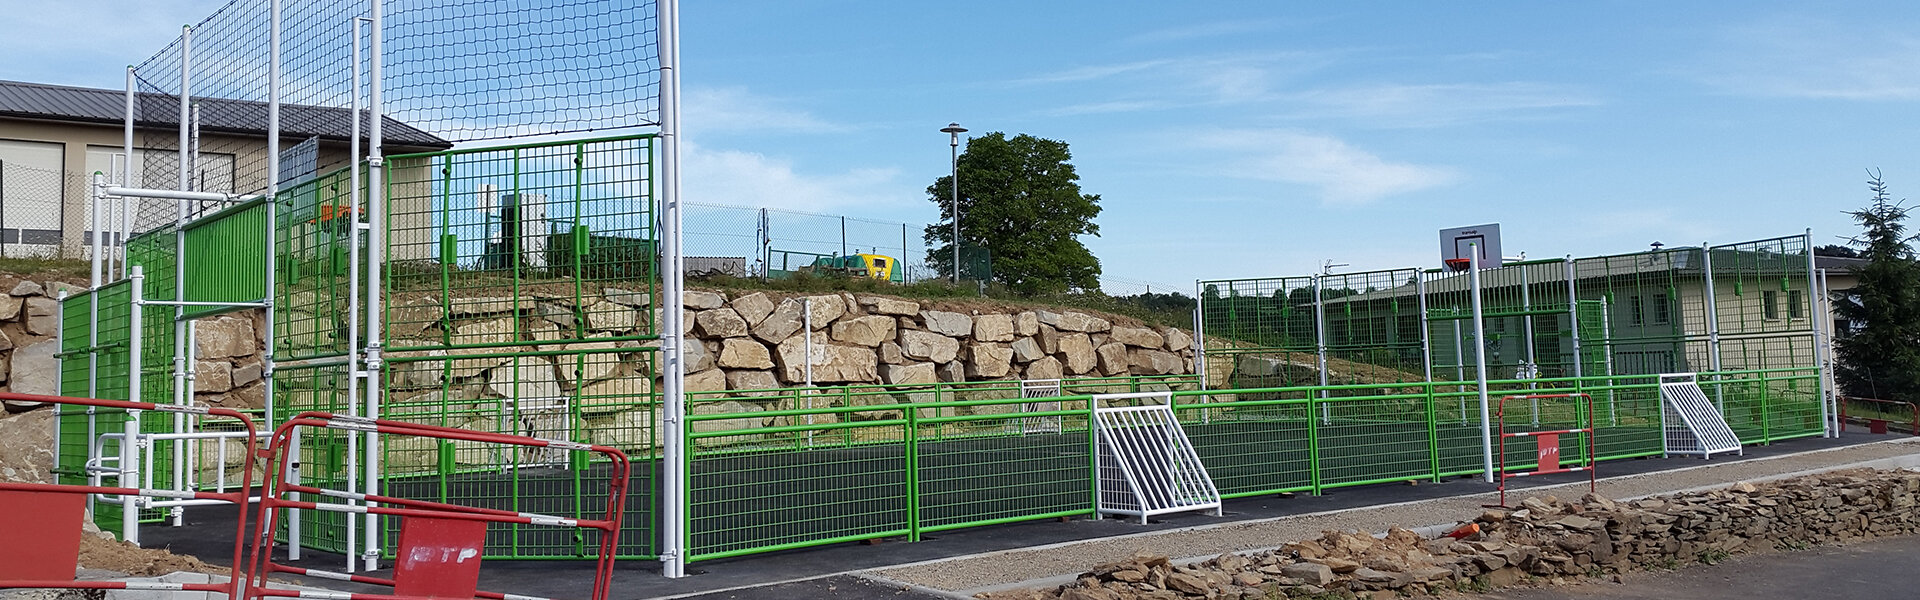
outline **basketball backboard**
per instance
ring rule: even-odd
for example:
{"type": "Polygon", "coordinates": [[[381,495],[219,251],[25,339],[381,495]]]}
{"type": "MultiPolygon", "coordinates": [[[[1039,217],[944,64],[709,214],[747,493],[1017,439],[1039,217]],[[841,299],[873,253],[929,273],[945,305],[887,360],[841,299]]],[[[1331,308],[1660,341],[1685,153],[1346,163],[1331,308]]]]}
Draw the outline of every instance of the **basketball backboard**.
{"type": "Polygon", "coordinates": [[[1444,229],[1440,231],[1440,248],[1443,265],[1452,270],[1465,270],[1470,256],[1470,248],[1477,248],[1480,268],[1500,268],[1502,261],[1499,224],[1486,224],[1473,226],[1444,229]]]}

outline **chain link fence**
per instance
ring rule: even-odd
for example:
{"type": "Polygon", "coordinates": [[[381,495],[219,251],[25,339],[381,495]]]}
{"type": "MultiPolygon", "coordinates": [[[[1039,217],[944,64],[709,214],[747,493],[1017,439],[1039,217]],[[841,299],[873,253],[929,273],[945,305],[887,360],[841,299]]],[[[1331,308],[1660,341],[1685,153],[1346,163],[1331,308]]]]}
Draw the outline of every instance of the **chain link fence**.
{"type": "MultiPolygon", "coordinates": [[[[928,264],[929,248],[923,240],[925,225],[779,209],[696,203],[687,203],[683,217],[688,270],[701,274],[720,274],[738,277],[774,277],[812,267],[818,261],[865,254],[878,255],[898,260],[899,274],[892,278],[905,284],[944,278],[944,272],[928,264]]],[[[971,279],[991,278],[991,271],[984,256],[973,258],[973,249],[964,249],[962,278],[971,279]]]]}
{"type": "Polygon", "coordinates": [[[91,243],[92,205],[86,201],[89,179],[79,172],[41,169],[0,161],[0,258],[87,258],[87,244],[91,243]]]}

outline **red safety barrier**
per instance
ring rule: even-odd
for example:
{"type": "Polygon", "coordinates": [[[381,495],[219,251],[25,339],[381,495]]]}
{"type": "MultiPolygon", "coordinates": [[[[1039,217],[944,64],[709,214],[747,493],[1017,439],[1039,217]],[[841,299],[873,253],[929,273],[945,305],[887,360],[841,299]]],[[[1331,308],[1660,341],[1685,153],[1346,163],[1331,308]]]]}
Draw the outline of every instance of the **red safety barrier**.
{"type": "Polygon", "coordinates": [[[476,589],[487,523],[512,523],[600,530],[600,548],[591,600],[607,600],[614,556],[624,510],[630,468],[627,456],[615,448],[572,442],[307,411],[276,427],[267,450],[267,480],[256,520],[264,531],[276,531],[281,509],[320,510],[401,517],[393,578],[387,579],[281,565],[272,562],[272,536],[258,536],[248,560],[249,597],[293,597],[338,600],[421,600],[429,598],[478,598],[488,600],[545,600],[527,596],[480,591],[476,589]],[[608,458],[612,468],[605,518],[579,519],[324,489],[289,483],[283,475],[296,429],[305,427],[594,452],[608,458]],[[270,573],[288,573],[392,587],[392,594],[299,591],[266,588],[264,582],[270,573]],[[285,497],[294,492],[364,503],[352,504],[290,500],[285,497]]]}
{"type": "Polygon", "coordinates": [[[1590,492],[1597,491],[1597,477],[1594,471],[1595,455],[1595,427],[1592,396],[1584,393],[1566,393],[1562,394],[1534,394],[1502,396],[1494,419],[1499,423],[1498,468],[1499,504],[1490,506],[1506,508],[1507,479],[1554,473],[1585,471],[1589,474],[1590,492]],[[1576,398],[1584,398],[1584,411],[1586,427],[1516,432],[1507,432],[1504,410],[1507,400],[1542,400],[1576,398]],[[1537,449],[1535,470],[1513,473],[1507,472],[1504,446],[1507,438],[1535,438],[1537,449]],[[1583,434],[1587,449],[1584,466],[1561,467],[1559,435],[1583,434]]]}
{"type": "Polygon", "coordinates": [[[157,411],[233,418],[241,422],[248,432],[241,485],[234,491],[225,493],[101,486],[24,483],[0,483],[0,531],[6,531],[9,543],[0,543],[0,588],[113,589],[211,592],[226,593],[230,599],[240,600],[246,587],[240,569],[236,568],[228,582],[203,584],[74,580],[88,494],[116,494],[130,502],[139,497],[225,501],[237,505],[239,511],[238,528],[234,535],[233,565],[241,565],[246,534],[248,496],[256,453],[255,425],[247,416],[231,409],[0,392],[0,400],[28,401],[59,405],[78,405],[138,411],[157,411]]]}
{"type": "MultiPolygon", "coordinates": [[[[1870,403],[1887,406],[1890,410],[1884,412],[1905,412],[1911,415],[1908,425],[1913,435],[1920,436],[1920,407],[1911,402],[1845,396],[1841,396],[1839,404],[1840,429],[1843,433],[1850,418],[1847,408],[1850,403],[1870,403]]],[[[1854,416],[1867,423],[1870,434],[1888,434],[1889,419],[1854,416]]]]}

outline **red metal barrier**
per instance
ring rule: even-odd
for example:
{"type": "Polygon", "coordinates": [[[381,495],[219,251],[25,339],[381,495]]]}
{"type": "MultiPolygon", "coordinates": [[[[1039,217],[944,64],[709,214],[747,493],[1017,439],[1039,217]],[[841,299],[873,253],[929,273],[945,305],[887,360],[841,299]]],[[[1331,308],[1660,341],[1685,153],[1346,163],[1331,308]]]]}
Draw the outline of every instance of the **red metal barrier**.
{"type": "Polygon", "coordinates": [[[1498,462],[1497,470],[1500,499],[1498,507],[1507,507],[1507,479],[1554,473],[1585,471],[1589,474],[1590,492],[1597,491],[1597,477],[1595,473],[1595,426],[1592,396],[1585,393],[1563,393],[1559,394],[1535,394],[1502,396],[1494,419],[1499,423],[1499,446],[1496,454],[1498,462]],[[1577,398],[1584,398],[1584,409],[1585,427],[1516,432],[1507,432],[1504,410],[1507,401],[1516,399],[1531,400],[1577,398]],[[1513,473],[1506,471],[1505,439],[1534,437],[1537,446],[1535,470],[1513,473]],[[1582,434],[1587,449],[1584,466],[1560,467],[1559,436],[1568,434],[1582,434]]]}
{"type": "Polygon", "coordinates": [[[147,497],[225,501],[239,507],[238,530],[234,533],[233,565],[241,565],[246,532],[248,495],[257,451],[254,424],[244,415],[232,409],[0,392],[0,400],[28,401],[59,405],[78,405],[138,411],[158,411],[233,418],[241,422],[248,432],[241,485],[235,491],[226,493],[56,484],[0,483],[0,531],[6,531],[8,543],[0,543],[0,588],[112,589],[218,592],[239,600],[246,588],[241,570],[236,567],[228,583],[189,584],[74,580],[86,498],[90,494],[116,494],[131,502],[136,497],[147,497]]]}
{"type": "MultiPolygon", "coordinates": [[[[1850,417],[1847,410],[1848,404],[1854,402],[1878,404],[1896,408],[1885,412],[1908,412],[1911,416],[1909,423],[1909,431],[1916,436],[1920,436],[1920,407],[1911,402],[1846,396],[1841,396],[1839,404],[1839,416],[1841,431],[1844,432],[1850,417]]],[[[1888,420],[1865,417],[1858,417],[1868,425],[1870,433],[1883,434],[1888,432],[1887,428],[1888,420]]]]}
{"type": "Polygon", "coordinates": [[[302,413],[278,426],[268,444],[267,480],[256,520],[264,531],[276,531],[281,508],[401,516],[401,532],[392,580],[280,565],[272,562],[273,537],[258,536],[247,563],[248,581],[247,597],[293,597],[341,600],[421,600],[429,598],[477,598],[489,600],[537,600],[529,596],[476,591],[481,552],[487,523],[512,523],[600,530],[600,550],[591,600],[607,600],[630,472],[628,458],[619,450],[605,446],[315,412],[302,413]],[[316,488],[286,482],[283,468],[297,428],[305,427],[593,452],[606,456],[612,467],[605,518],[578,519],[316,488]],[[270,573],[289,573],[393,587],[392,594],[336,593],[269,589],[263,584],[270,573]],[[304,493],[365,503],[351,504],[289,500],[289,493],[304,493]]]}

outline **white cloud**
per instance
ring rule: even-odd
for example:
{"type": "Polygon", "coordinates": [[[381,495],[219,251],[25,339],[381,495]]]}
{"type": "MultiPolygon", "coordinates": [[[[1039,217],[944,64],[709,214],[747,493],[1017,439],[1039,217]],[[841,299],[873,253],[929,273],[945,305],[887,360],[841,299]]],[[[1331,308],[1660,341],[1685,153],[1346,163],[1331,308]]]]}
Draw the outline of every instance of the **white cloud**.
{"type": "Polygon", "coordinates": [[[682,143],[681,149],[684,196],[688,202],[790,209],[811,212],[839,211],[897,201],[901,196],[898,170],[891,168],[858,168],[836,173],[820,174],[802,172],[791,161],[754,152],[708,148],[692,143],[682,143]]]}
{"type": "Polygon", "coordinates": [[[690,136],[702,133],[825,133],[845,131],[846,127],[823,120],[805,111],[781,106],[772,99],[757,95],[742,87],[690,88],[682,102],[685,112],[683,118],[684,126],[690,136]]]}
{"type": "Polygon", "coordinates": [[[1295,105],[1305,105],[1292,116],[1309,118],[1334,117],[1366,120],[1375,125],[1427,127],[1490,119],[1510,119],[1547,110],[1599,106],[1603,101],[1588,94],[1561,86],[1530,82],[1502,82],[1482,84],[1377,84],[1318,88],[1288,95],[1295,105]]]}
{"type": "Polygon", "coordinates": [[[1195,141],[1201,146],[1237,153],[1239,157],[1226,159],[1224,173],[1230,176],[1303,185],[1317,189],[1323,201],[1333,204],[1364,204],[1390,196],[1448,185],[1460,180],[1460,175],[1450,168],[1391,161],[1330,136],[1271,130],[1232,130],[1199,135],[1195,141]]]}
{"type": "Polygon", "coordinates": [[[1699,80],[1735,93],[1782,97],[1854,100],[1920,100],[1920,36],[1890,25],[1844,25],[1827,20],[1803,17],[1779,17],[1729,27],[1715,36],[1718,42],[1700,62],[1690,68],[1699,80]]]}
{"type": "Polygon", "coordinates": [[[1107,65],[1096,65],[1080,67],[1019,80],[1015,83],[1062,83],[1091,81],[1110,78],[1119,75],[1155,69],[1174,63],[1170,60],[1151,60],[1107,65]]]}

